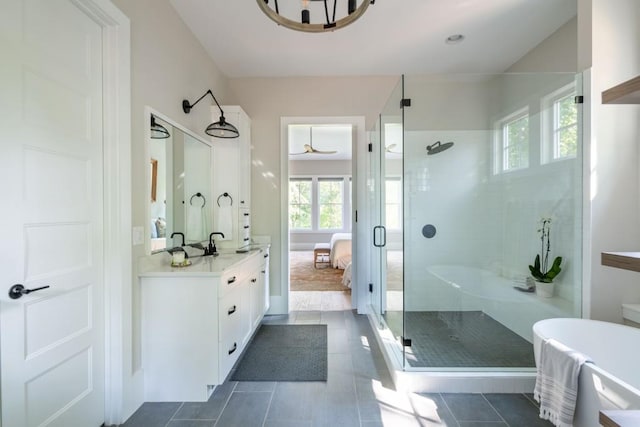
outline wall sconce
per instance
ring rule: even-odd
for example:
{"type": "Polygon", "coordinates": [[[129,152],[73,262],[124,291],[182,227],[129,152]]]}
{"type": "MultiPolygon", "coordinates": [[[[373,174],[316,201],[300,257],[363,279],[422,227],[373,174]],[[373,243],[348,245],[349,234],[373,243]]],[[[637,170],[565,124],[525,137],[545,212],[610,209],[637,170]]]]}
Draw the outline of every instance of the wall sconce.
{"type": "Polygon", "coordinates": [[[194,106],[204,98],[208,93],[212,97],[220,111],[220,120],[211,124],[206,128],[205,133],[211,136],[221,138],[236,138],[239,136],[239,132],[237,128],[225,120],[223,111],[211,90],[209,90],[191,105],[187,99],[183,100],[182,105],[184,113],[188,114],[193,106],[194,106]]]}
{"type": "Polygon", "coordinates": [[[150,137],[153,139],[166,139],[170,137],[170,134],[166,128],[162,125],[156,122],[156,119],[154,115],[151,115],[151,123],[150,128],[151,132],[150,137]]]}

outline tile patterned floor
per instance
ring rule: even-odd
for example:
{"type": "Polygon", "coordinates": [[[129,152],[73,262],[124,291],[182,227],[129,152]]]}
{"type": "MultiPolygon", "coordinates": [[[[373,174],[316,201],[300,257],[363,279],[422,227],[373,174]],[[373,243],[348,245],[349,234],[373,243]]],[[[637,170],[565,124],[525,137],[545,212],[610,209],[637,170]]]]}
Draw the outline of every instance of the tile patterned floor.
{"type": "Polygon", "coordinates": [[[270,316],[263,322],[278,324],[303,324],[316,323],[328,325],[328,354],[329,370],[327,382],[226,382],[217,389],[208,402],[197,403],[183,402],[161,403],[146,403],[125,423],[123,427],[252,427],[303,427],[307,426],[356,427],[403,426],[494,427],[525,427],[550,426],[551,424],[538,418],[536,405],[531,396],[523,394],[420,394],[395,391],[367,318],[346,310],[325,312],[316,311],[294,312],[287,316],[270,316]]]}
{"type": "Polygon", "coordinates": [[[533,345],[482,311],[416,311],[412,312],[388,311],[384,316],[391,331],[398,337],[405,333],[407,337],[412,339],[412,345],[408,350],[407,360],[411,366],[428,367],[535,367],[533,345]]]}

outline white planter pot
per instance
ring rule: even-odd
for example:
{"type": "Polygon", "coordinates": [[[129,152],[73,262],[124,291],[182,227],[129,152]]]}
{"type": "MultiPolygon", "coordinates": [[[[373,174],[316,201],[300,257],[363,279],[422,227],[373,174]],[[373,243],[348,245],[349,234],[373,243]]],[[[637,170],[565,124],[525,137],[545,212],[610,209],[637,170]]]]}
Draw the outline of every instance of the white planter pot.
{"type": "Polygon", "coordinates": [[[546,298],[550,298],[553,297],[554,291],[554,282],[548,283],[536,281],[535,284],[535,290],[536,294],[540,297],[546,298]]]}

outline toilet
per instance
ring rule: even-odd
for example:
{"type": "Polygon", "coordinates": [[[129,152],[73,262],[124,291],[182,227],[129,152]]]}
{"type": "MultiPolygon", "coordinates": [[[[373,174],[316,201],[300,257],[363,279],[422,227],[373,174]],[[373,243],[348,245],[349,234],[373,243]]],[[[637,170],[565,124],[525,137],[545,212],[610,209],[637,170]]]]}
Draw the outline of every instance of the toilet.
{"type": "Polygon", "coordinates": [[[640,328],[640,304],[622,304],[622,311],[624,324],[638,328],[640,328]]]}

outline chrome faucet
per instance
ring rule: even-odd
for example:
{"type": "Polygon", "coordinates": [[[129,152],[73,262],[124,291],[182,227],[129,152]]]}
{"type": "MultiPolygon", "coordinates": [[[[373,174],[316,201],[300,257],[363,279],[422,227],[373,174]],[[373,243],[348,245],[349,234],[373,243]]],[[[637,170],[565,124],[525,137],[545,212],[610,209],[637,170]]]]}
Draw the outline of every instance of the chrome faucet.
{"type": "Polygon", "coordinates": [[[205,251],[204,255],[207,256],[207,255],[216,256],[218,255],[217,249],[215,245],[215,242],[213,238],[214,235],[219,235],[223,238],[225,237],[223,233],[219,232],[212,232],[209,237],[209,243],[208,247],[205,251]]]}

